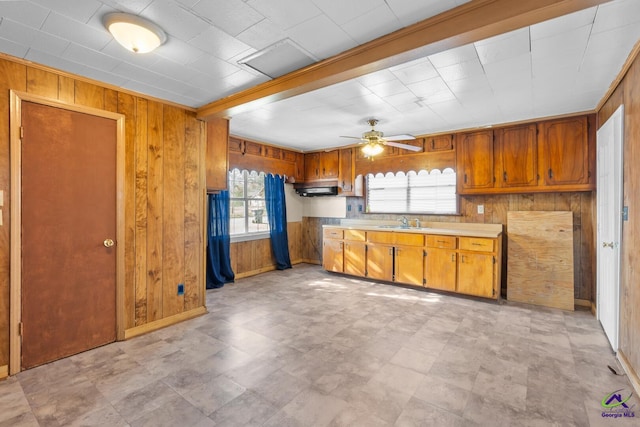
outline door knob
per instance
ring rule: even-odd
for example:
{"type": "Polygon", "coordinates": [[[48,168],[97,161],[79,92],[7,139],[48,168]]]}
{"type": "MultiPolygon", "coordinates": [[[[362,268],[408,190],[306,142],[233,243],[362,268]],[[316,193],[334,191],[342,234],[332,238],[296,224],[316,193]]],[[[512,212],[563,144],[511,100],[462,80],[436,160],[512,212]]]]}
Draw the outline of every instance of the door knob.
{"type": "Polygon", "coordinates": [[[103,245],[108,248],[114,246],[114,240],[108,238],[103,241],[103,245]]]}
{"type": "Polygon", "coordinates": [[[613,249],[614,247],[614,242],[603,242],[602,245],[603,248],[609,247],[613,249]]]}

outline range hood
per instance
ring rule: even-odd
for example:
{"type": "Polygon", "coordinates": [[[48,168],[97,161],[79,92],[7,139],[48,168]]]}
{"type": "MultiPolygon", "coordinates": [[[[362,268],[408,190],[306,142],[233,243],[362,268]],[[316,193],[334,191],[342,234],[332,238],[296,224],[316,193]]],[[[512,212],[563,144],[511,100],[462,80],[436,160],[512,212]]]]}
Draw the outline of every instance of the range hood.
{"type": "Polygon", "coordinates": [[[302,197],[330,196],[334,196],[338,194],[338,186],[314,186],[312,187],[304,187],[296,188],[295,191],[302,197]]]}

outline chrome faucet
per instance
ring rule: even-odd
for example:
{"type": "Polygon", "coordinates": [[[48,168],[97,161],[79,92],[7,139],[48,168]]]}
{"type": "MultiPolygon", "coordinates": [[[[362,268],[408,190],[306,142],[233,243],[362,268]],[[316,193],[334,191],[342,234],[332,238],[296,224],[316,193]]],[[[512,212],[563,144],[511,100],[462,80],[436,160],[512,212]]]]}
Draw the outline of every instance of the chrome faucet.
{"type": "Polygon", "coordinates": [[[409,226],[408,219],[407,220],[406,216],[402,216],[398,221],[400,221],[403,227],[407,227],[409,226]]]}
{"type": "Polygon", "coordinates": [[[421,227],[421,223],[419,218],[417,218],[415,219],[416,227],[416,228],[420,228],[421,227]]]}

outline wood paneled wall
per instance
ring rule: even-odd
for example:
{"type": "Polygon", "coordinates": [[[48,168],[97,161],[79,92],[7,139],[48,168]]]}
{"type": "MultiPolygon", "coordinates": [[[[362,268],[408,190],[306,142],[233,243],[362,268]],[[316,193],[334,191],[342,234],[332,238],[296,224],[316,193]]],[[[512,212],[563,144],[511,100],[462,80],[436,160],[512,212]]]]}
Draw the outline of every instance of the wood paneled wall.
{"type": "MultiPolygon", "coordinates": [[[[590,192],[577,192],[575,193],[549,193],[475,196],[460,196],[460,215],[435,216],[421,215],[408,215],[411,220],[418,218],[422,221],[457,222],[467,222],[503,224],[507,234],[507,211],[573,211],[574,229],[574,294],[576,299],[591,301],[595,296],[595,194],[590,192]],[[485,214],[477,214],[477,205],[484,205],[485,214]]],[[[322,259],[322,224],[339,224],[339,220],[327,218],[312,218],[304,217],[303,221],[304,237],[304,257],[320,263],[322,259]]],[[[391,214],[366,214],[358,213],[358,205],[364,205],[363,198],[348,198],[347,202],[351,209],[347,211],[349,219],[384,220],[395,220],[400,216],[391,214]]],[[[506,271],[507,240],[505,235],[503,242],[503,294],[505,294],[507,284],[506,271]]]]}
{"type": "MultiPolygon", "coordinates": [[[[237,279],[276,269],[276,264],[272,252],[270,238],[231,243],[231,265],[237,279]]],[[[302,252],[302,222],[291,222],[287,224],[287,231],[288,237],[290,258],[293,265],[303,261],[302,252]]]]}
{"type": "Polygon", "coordinates": [[[640,57],[636,56],[625,76],[610,97],[598,112],[598,127],[604,124],[607,120],[619,106],[624,104],[624,118],[623,185],[624,189],[623,204],[628,207],[629,215],[628,221],[624,221],[622,225],[621,258],[621,272],[619,342],[620,352],[626,360],[628,365],[634,372],[636,384],[640,384],[640,309],[640,270],[638,266],[638,254],[640,250],[640,216],[637,212],[640,208],[640,170],[636,163],[640,158],[640,57]]]}
{"type": "Polygon", "coordinates": [[[10,189],[9,138],[9,91],[14,90],[54,99],[71,104],[87,106],[124,114],[126,135],[125,151],[125,330],[143,325],[204,306],[203,248],[204,182],[203,148],[205,132],[204,123],[196,119],[193,111],[115,90],[9,58],[0,57],[0,190],[4,191],[3,224],[0,228],[0,366],[7,365],[9,356],[9,247],[11,194],[10,189]],[[177,283],[185,283],[185,295],[177,295],[177,283]]]}

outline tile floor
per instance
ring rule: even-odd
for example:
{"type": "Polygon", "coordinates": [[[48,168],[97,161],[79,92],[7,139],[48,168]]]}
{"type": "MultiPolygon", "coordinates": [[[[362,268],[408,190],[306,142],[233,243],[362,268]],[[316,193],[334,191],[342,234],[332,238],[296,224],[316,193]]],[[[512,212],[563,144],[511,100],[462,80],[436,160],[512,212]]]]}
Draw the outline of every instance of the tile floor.
{"type": "MultiPolygon", "coordinates": [[[[640,412],[635,419],[603,419],[600,401],[606,394],[621,389],[632,391],[626,377],[613,375],[606,365],[619,368],[596,319],[589,312],[570,312],[505,303],[500,304],[385,285],[323,272],[318,266],[300,265],[286,271],[261,274],[207,293],[207,315],[124,342],[115,343],[18,374],[0,383],[0,426],[57,426],[80,425],[135,426],[460,426],[613,426],[640,425],[640,412]]],[[[635,395],[628,404],[638,409],[635,395]]]]}

